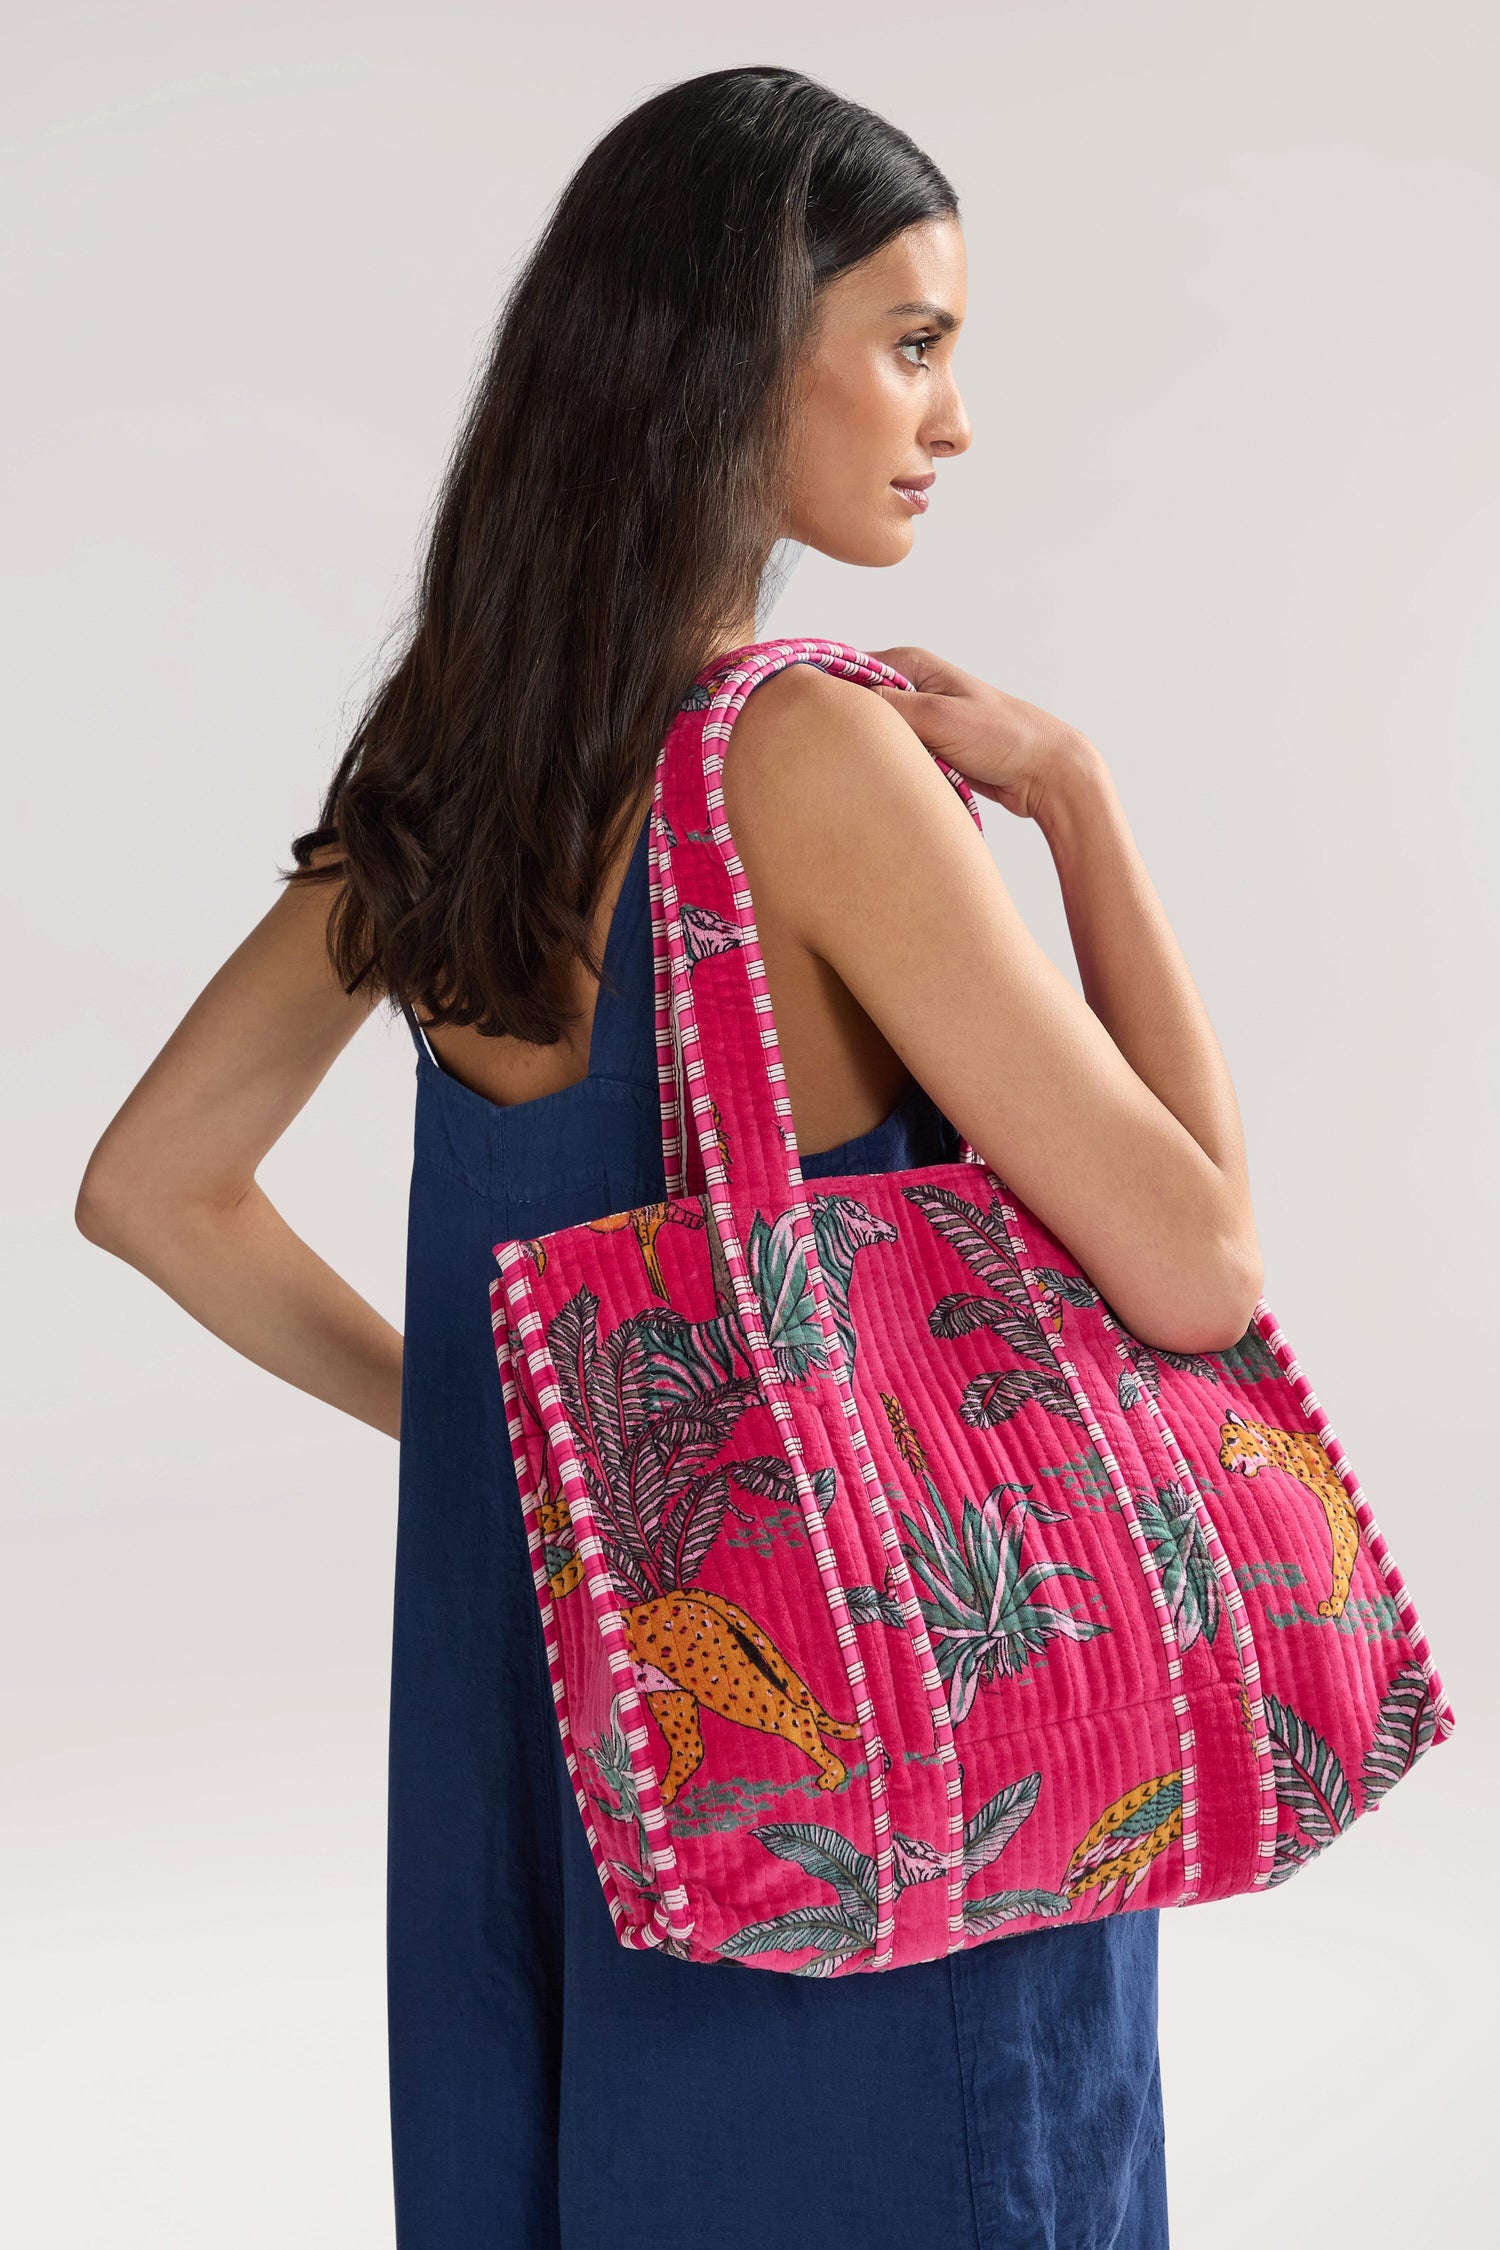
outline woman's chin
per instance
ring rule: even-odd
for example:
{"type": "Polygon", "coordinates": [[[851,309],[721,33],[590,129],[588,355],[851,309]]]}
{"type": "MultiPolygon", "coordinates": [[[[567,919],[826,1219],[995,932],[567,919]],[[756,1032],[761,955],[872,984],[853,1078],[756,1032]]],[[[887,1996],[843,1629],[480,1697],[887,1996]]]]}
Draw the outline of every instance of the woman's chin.
{"type": "Polygon", "coordinates": [[[814,537],[807,541],[830,559],[858,567],[889,567],[905,560],[912,548],[915,533],[911,522],[893,524],[884,521],[845,531],[835,536],[814,537]]]}

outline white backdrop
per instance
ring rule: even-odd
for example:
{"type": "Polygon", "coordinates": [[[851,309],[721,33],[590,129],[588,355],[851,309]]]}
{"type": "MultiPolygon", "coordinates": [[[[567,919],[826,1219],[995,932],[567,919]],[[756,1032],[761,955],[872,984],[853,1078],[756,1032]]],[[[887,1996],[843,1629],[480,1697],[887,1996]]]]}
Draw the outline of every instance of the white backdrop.
{"type": "MultiPolygon", "coordinates": [[[[238,1360],[70,1226],[90,1146],[187,1004],[272,898],[398,611],[460,404],[515,260],[590,138],[656,84],[730,62],[792,62],[895,117],[956,180],[971,248],[971,312],[958,363],[976,433],[899,571],[867,575],[806,558],[775,612],[777,629],[930,645],[1083,726],[1105,750],[1234,1072],[1248,1135],[1268,1290],[1401,1561],[1459,1715],[1459,1732],[1328,1856],[1271,1896],[1164,1918],[1162,2049],[1175,2242],[1184,2250],[1469,2250],[1493,2221],[1480,2132],[1494,2117],[1495,1543],[1487,1371],[1494,1349],[1497,330],[1496,13],[1481,0],[1273,0],[833,7],[762,0],[751,34],[686,5],[567,6],[27,0],[4,75],[6,582],[8,1101],[5,2115],[14,2135],[0,2217],[27,2250],[312,2250],[391,2243],[383,1997],[384,1766],[396,1447],[238,1360]]],[[[398,1322],[412,1079],[405,1031],[366,1029],[262,1174],[290,1220],[398,1322]]],[[[1036,930],[1071,973],[1061,909],[1041,840],[988,807],[989,841],[1036,930]]]]}

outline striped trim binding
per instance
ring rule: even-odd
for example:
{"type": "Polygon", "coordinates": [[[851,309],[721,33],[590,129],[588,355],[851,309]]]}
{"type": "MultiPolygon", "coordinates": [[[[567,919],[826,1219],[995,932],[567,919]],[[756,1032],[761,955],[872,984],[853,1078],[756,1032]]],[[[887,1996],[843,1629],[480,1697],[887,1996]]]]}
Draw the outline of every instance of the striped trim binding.
{"type": "Polygon", "coordinates": [[[1128,1485],[1085,1388],[1054,1324],[1044,1316],[1040,1287],[1018,1215],[1004,1185],[991,1173],[1007,1236],[1040,1325],[1107,1474],[1133,1542],[1156,1611],[1169,1679],[1180,1750],[1182,1823],[1180,1843],[1184,1887],[1175,1905],[1192,1903],[1202,1874],[1198,1853],[1195,1741],[1189,1698],[1183,1686],[1181,1653],[1162,1577],[1155,1564],[1128,1485]]]}
{"type": "Polygon", "coordinates": [[[1434,1661],[1424,1629],[1399,1568],[1384,1539],[1348,1457],[1264,1296],[1259,1298],[1253,1323],[1291,1384],[1300,1405],[1318,1439],[1322,1443],[1353,1504],[1364,1540],[1396,1605],[1401,1622],[1433,1702],[1435,1740],[1445,1740],[1453,1731],[1457,1721],[1434,1661]]]}
{"type": "MultiPolygon", "coordinates": [[[[1204,1493],[1155,1395],[1143,1384],[1142,1391],[1161,1444],[1192,1502],[1229,1615],[1246,1698],[1249,1706],[1261,1803],[1252,1890],[1267,1886],[1272,1875],[1280,1809],[1275,1786],[1275,1769],[1261,1687],[1261,1670],[1249,1613],[1204,1493]]],[[[1131,1365],[1128,1341],[1104,1306],[1104,1325],[1113,1333],[1122,1363],[1131,1365]]],[[[1179,1903],[1193,1903],[1197,1884],[1179,1903]]]]}
{"type": "MultiPolygon", "coordinates": [[[[779,1120],[786,1178],[785,1206],[809,1279],[816,1313],[869,1509],[899,1593],[908,1639],[928,1703],[948,1807],[947,1888],[949,1934],[956,1947],[965,1943],[962,1784],[946,1695],[899,1535],[867,1437],[823,1273],[800,1165],[750,893],[725,814],[722,779],[725,749],[734,721],[755,684],[796,660],[818,660],[825,669],[864,680],[885,676],[905,685],[889,668],[853,660],[829,643],[778,644],[763,662],[733,669],[711,703],[702,734],[700,765],[708,822],[732,889],[758,1016],[773,1106],[779,1120]]],[[[651,890],[656,957],[664,1147],[682,1145],[675,1108],[678,1061],[698,1090],[694,1098],[699,1152],[712,1187],[728,1186],[713,1127],[670,853],[659,848],[669,831],[665,813],[653,822],[651,890]],[[660,1014],[665,987],[667,1003],[676,1002],[677,1038],[660,1014]]],[[[730,1205],[712,1205],[746,1332],[753,1342],[757,1368],[788,1441],[805,1521],[824,1581],[862,1726],[869,1700],[860,1693],[866,1676],[823,1518],[805,1481],[800,1442],[779,1380],[730,1205]]],[[[894,1931],[894,1840],[882,1776],[873,1818],[877,1844],[877,1923],[872,1970],[891,1965],[894,1931]]],[[[657,805],[664,807],[668,761],[665,750],[657,770],[657,805]]],[[[947,769],[977,821],[978,813],[961,777],[947,769]]],[[[982,1162],[966,1141],[960,1142],[966,1161],[982,1162]]],[[[882,1766],[888,1754],[876,1739],[882,1766]]]]}
{"type": "Polygon", "coordinates": [[[561,1391],[531,1287],[531,1250],[525,1241],[508,1241],[495,1249],[502,1279],[491,1284],[492,1324],[502,1362],[502,1379],[537,1595],[542,1612],[548,1671],[568,1766],[598,1872],[621,1940],[636,1947],[659,1946],[664,1935],[686,1946],[695,1928],[690,1902],[682,1884],[649,1746],[647,1722],[584,1474],[561,1402],[561,1391]],[[632,1924],[624,1910],[612,1868],[595,1829],[574,1752],[557,1619],[547,1579],[538,1511],[541,1502],[526,1461],[514,1359],[515,1339],[539,1339],[523,1346],[548,1444],[562,1474],[579,1554],[584,1557],[590,1607],[620,1699],[641,1811],[661,1889],[660,1909],[646,1925],[632,1924]],[[497,1300],[503,1282],[505,1306],[497,1300]]]}

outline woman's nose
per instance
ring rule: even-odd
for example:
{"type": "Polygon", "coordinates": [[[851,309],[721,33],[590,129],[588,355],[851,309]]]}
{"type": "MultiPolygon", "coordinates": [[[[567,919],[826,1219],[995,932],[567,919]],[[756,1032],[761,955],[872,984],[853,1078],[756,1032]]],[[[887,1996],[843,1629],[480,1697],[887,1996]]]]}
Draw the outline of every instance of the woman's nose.
{"type": "Polygon", "coordinates": [[[939,411],[930,417],[928,428],[923,432],[924,439],[933,453],[948,456],[959,454],[967,450],[971,441],[972,431],[961,396],[955,385],[939,411]]]}

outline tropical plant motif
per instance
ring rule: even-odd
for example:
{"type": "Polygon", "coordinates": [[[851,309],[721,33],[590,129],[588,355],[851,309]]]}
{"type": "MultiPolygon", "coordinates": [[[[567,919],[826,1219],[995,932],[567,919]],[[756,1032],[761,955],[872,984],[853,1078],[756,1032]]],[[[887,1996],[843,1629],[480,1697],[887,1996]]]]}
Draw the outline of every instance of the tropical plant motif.
{"type": "Polygon", "coordinates": [[[1180,1650],[1185,1652],[1201,1635],[1210,1643],[1215,1639],[1222,1612],[1221,1596],[1202,1525],[1191,1491],[1177,1478],[1159,1484],[1152,1495],[1135,1494],[1135,1505],[1167,1598],[1169,1614],[1180,1650]]]}
{"type": "MultiPolygon", "coordinates": [[[[1093,1582],[1092,1574],[1075,1565],[1040,1562],[1021,1570],[1021,1548],[1028,1517],[1043,1525],[1068,1521],[1067,1510],[1052,1511],[1030,1497],[1031,1486],[1012,1482],[997,1483],[981,1505],[966,1496],[956,1530],[930,1475],[923,1443],[898,1397],[880,1393],[898,1452],[926,1488],[928,1499],[920,1501],[924,1525],[902,1511],[903,1551],[927,1591],[916,1598],[946,1687],[953,1724],[967,1716],[979,1685],[999,1673],[1014,1678],[1054,1637],[1083,1642],[1110,1630],[1108,1626],[1036,1600],[1037,1590],[1051,1578],[1070,1576],[1093,1582]]],[[[883,1621],[904,1624],[888,1569],[886,1592],[892,1603],[883,1621]]],[[[860,1591],[875,1598],[874,1588],[860,1591]]]]}
{"type": "MultiPolygon", "coordinates": [[[[795,1864],[834,1892],[833,1900],[819,1900],[742,1928],[724,1939],[717,1950],[728,1959],[814,1948],[812,1957],[790,1973],[825,1978],[874,1947],[878,1912],[877,1861],[837,1831],[814,1822],[760,1822],[752,1831],[769,1851],[795,1864]]],[[[1042,1780],[1039,1771],[999,1790],[965,1825],[961,1851],[965,1883],[995,1860],[1033,1811],[1042,1780]]],[[[1042,1889],[1005,1892],[964,1904],[965,1926],[979,1934],[1026,1915],[1056,1915],[1065,1912],[1069,1901],[1059,1892],[1042,1889]]],[[[947,1860],[933,1845],[898,1832],[893,1840],[894,1892],[946,1876],[947,1860]]]]}
{"type": "MultiPolygon", "coordinates": [[[[1274,1694],[1264,1698],[1278,1802],[1294,1823],[1278,1833],[1269,1888],[1287,1879],[1350,1826],[1358,1813],[1341,1763],[1327,1741],[1274,1694]]],[[[1371,1810],[1434,1740],[1435,1710],[1421,1666],[1413,1661],[1396,1670],[1383,1695],[1360,1771],[1361,1812],[1371,1810]]]]}
{"type": "Polygon", "coordinates": [[[1042,1561],[1020,1567],[1026,1523],[1057,1524],[1067,1520],[1066,1512],[1049,1510],[1029,1497],[1029,1487],[1004,1481],[993,1487],[981,1504],[964,1495],[960,1522],[956,1530],[929,1477],[924,1476],[931,1502],[919,1500],[923,1523],[902,1512],[903,1548],[926,1590],[918,1599],[940,1673],[947,1686],[950,1713],[955,1726],[969,1714],[979,1685],[996,1677],[1016,1678],[1053,1639],[1083,1643],[1111,1630],[1107,1625],[1039,1600],[1039,1589],[1050,1580],[1066,1577],[1093,1582],[1092,1574],[1077,1565],[1042,1561]]]}
{"type": "Polygon", "coordinates": [[[1393,1675],[1382,1698],[1372,1737],[1361,1765],[1362,1810],[1369,1811],[1408,1770],[1433,1741],[1436,1711],[1421,1665],[1413,1661],[1399,1668],[1393,1675]]]}
{"type": "Polygon", "coordinates": [[[743,945],[743,932],[739,924],[728,919],[712,909],[686,903],[681,909],[681,924],[685,955],[690,973],[703,960],[731,951],[743,945]]]}
{"type": "Polygon", "coordinates": [[[1065,1294],[1053,1284],[1042,1287],[1040,1312],[1033,1302],[1006,1233],[999,1193],[986,1174],[989,1204],[982,1206],[944,1185],[917,1181],[902,1192],[965,1263],[980,1287],[972,1292],[952,1292],[941,1298],[928,1315],[933,1336],[948,1341],[985,1329],[996,1333],[1025,1365],[976,1375],[967,1383],[958,1410],[973,1428],[991,1428],[1007,1422],[1029,1404],[1076,1423],[1084,1419],[1068,1384],[1056,1366],[1047,1331],[1061,1333],[1065,1294]]]}
{"type": "Polygon", "coordinates": [[[607,1731],[593,1742],[582,1745],[582,1752],[593,1770],[593,1780],[588,1792],[591,1802],[611,1818],[634,1829],[637,1857],[634,1865],[610,1857],[610,1864],[633,1888],[643,1893],[655,1893],[656,1879],[649,1834],[642,1812],[637,1779],[622,1718],[620,1697],[617,1693],[611,1701],[607,1731]]]}
{"type": "MultiPolygon", "coordinates": [[[[724,1373],[715,1361],[681,1349],[668,1354],[660,1349],[661,1316],[649,1313],[628,1318],[602,1343],[598,1334],[598,1298],[585,1285],[553,1316],[548,1341],[575,1450],[609,1568],[623,1595],[638,1602],[690,1583],[731,1506],[730,1469],[719,1458],[742,1412],[761,1395],[753,1379],[724,1373]]],[[[673,1341],[680,1341],[682,1324],[671,1323],[673,1341]]]]}
{"type": "MultiPolygon", "coordinates": [[[[584,1783],[585,1793],[597,1812],[633,1827],[638,1857],[635,1864],[608,1855],[609,1864],[624,1884],[651,1909],[660,1905],[661,1895],[621,1715],[619,1696],[611,1701],[608,1732],[596,1742],[581,1747],[593,1770],[592,1783],[584,1783]]],[[[659,1950],[685,1960],[693,1958],[690,1945],[664,1932],[658,1940],[659,1950]]]]}
{"type": "Polygon", "coordinates": [[[1122,1411],[1130,1411],[1145,1396],[1159,1397],[1162,1366],[1217,1382],[1221,1379],[1210,1355],[1176,1352],[1145,1344],[1130,1331],[1083,1273],[1066,1273],[1054,1267],[1036,1267],[1035,1276],[1050,1299],[1080,1311],[1097,1308],[1118,1337],[1125,1357],[1117,1383],[1117,1399],[1122,1411]]]}
{"type": "Polygon", "coordinates": [[[1143,1344],[1109,1312],[1109,1318],[1119,1332],[1126,1356],[1117,1381],[1117,1399],[1122,1410],[1127,1411],[1138,1405],[1144,1396],[1159,1397],[1163,1366],[1217,1383],[1221,1377],[1210,1355],[1176,1352],[1143,1344]]]}
{"type": "Polygon", "coordinates": [[[1095,1889],[1101,1898],[1113,1887],[1116,1910],[1123,1908],[1148,1872],[1152,1861],[1182,1833],[1182,1776],[1180,1770],[1152,1778],[1128,1790],[1101,1814],[1071,1854],[1060,1888],[1071,1904],[1095,1889]]]}
{"type": "Polygon", "coordinates": [[[898,1577],[894,1563],[888,1564],[880,1588],[870,1584],[857,1584],[843,1588],[851,1617],[856,1624],[882,1623],[901,1630],[907,1625],[907,1617],[902,1597],[897,1593],[898,1577]]]}
{"type": "Polygon", "coordinates": [[[829,1351],[818,1314],[805,1241],[796,1234],[796,1212],[787,1209],[771,1225],[756,1211],[746,1235],[746,1259],[779,1380],[789,1386],[830,1365],[829,1351]]]}
{"type": "Polygon", "coordinates": [[[1295,1826],[1282,1828],[1277,1835],[1270,1887],[1282,1882],[1352,1824],[1357,1812],[1341,1762],[1325,1739],[1276,1696],[1268,1693],[1263,1698],[1271,1749],[1277,1798],[1284,1814],[1290,1812],[1295,1826]]]}
{"type": "Polygon", "coordinates": [[[1250,1386],[1263,1381],[1285,1381],[1274,1353],[1253,1321],[1238,1342],[1227,1350],[1210,1355],[1232,1381],[1241,1386],[1250,1386]]]}

